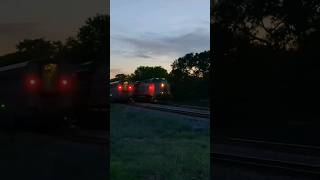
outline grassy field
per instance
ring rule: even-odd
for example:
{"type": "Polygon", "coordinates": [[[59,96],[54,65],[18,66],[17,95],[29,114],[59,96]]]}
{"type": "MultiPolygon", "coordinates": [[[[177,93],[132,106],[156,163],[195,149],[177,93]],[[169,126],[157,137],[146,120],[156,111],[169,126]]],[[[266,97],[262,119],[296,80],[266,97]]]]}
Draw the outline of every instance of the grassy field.
{"type": "Polygon", "coordinates": [[[141,110],[121,105],[111,105],[111,180],[194,180],[209,179],[210,155],[210,142],[208,129],[196,130],[190,124],[183,122],[183,117],[177,117],[177,115],[170,115],[158,112],[141,110]]]}
{"type": "Polygon", "coordinates": [[[179,100],[181,101],[177,100],[173,100],[171,103],[180,105],[184,105],[197,106],[209,107],[210,105],[209,100],[183,100],[185,101],[179,100]]]}

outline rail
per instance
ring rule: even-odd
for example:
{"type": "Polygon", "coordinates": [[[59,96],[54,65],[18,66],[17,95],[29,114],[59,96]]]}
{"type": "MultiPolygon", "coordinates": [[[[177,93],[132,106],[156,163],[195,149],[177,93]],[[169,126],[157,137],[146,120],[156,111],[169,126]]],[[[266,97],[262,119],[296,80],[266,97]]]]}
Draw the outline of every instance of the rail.
{"type": "Polygon", "coordinates": [[[320,175],[320,148],[316,146],[308,146],[296,144],[290,144],[284,143],[250,139],[230,138],[221,138],[213,137],[213,144],[214,148],[211,154],[214,161],[221,161],[234,164],[238,164],[256,167],[269,168],[288,171],[293,172],[309,174],[316,175],[320,175]]]}
{"type": "Polygon", "coordinates": [[[185,115],[194,117],[198,117],[208,119],[210,119],[210,111],[208,110],[192,108],[188,107],[188,108],[181,106],[175,106],[158,104],[144,103],[130,103],[127,105],[144,108],[155,110],[163,111],[168,112],[185,115]]]}

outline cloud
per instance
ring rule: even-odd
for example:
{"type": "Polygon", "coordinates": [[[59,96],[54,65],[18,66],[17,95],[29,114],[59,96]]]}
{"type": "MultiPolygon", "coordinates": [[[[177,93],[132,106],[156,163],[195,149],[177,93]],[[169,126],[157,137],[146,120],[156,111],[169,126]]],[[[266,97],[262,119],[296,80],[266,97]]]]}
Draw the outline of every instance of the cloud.
{"type": "Polygon", "coordinates": [[[116,76],[114,75],[121,74],[123,73],[124,74],[126,73],[122,71],[124,70],[120,68],[111,68],[110,71],[110,78],[114,78],[116,76]]]}
{"type": "Polygon", "coordinates": [[[189,33],[178,35],[172,36],[164,35],[160,36],[159,34],[149,33],[145,33],[145,35],[140,38],[134,37],[130,37],[119,35],[111,37],[117,40],[129,44],[133,46],[134,50],[131,54],[132,56],[148,58],[156,57],[161,56],[171,56],[182,55],[186,53],[207,50],[210,48],[210,36],[208,31],[199,28],[189,33]]]}
{"type": "Polygon", "coordinates": [[[134,56],[142,58],[151,59],[154,57],[147,55],[146,55],[142,53],[138,53],[134,55],[134,56]]]}
{"type": "Polygon", "coordinates": [[[110,73],[117,73],[118,74],[122,72],[121,68],[111,68],[110,71],[110,73]]]}

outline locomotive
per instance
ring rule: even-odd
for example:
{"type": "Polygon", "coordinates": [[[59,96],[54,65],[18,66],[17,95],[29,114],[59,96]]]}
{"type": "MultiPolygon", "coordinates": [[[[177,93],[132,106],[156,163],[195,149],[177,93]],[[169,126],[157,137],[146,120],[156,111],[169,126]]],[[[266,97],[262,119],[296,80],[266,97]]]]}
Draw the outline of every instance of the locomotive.
{"type": "Polygon", "coordinates": [[[124,82],[119,81],[115,81],[110,83],[110,101],[113,102],[117,101],[118,102],[126,102],[130,100],[133,95],[134,90],[134,86],[133,84],[126,81],[124,82]]]}
{"type": "Polygon", "coordinates": [[[140,101],[156,103],[160,100],[165,100],[170,98],[171,96],[169,84],[165,78],[153,78],[141,81],[130,82],[122,82],[118,81],[112,82],[110,84],[110,100],[114,102],[116,101],[119,102],[127,102],[131,100],[136,101],[140,101]]]}
{"type": "MultiPolygon", "coordinates": [[[[0,116],[8,117],[20,124],[31,124],[36,123],[56,124],[60,124],[66,120],[76,119],[89,109],[92,104],[98,104],[92,101],[92,96],[101,94],[100,91],[106,92],[106,87],[97,87],[94,85],[105,84],[94,79],[98,75],[95,70],[95,66],[101,66],[91,60],[81,64],[71,64],[64,60],[56,60],[48,58],[43,59],[28,61],[11,65],[0,67],[0,81],[2,84],[0,91],[0,99],[1,105],[5,105],[6,109],[0,112],[0,116]]],[[[100,97],[98,99],[105,99],[100,97]]]]}

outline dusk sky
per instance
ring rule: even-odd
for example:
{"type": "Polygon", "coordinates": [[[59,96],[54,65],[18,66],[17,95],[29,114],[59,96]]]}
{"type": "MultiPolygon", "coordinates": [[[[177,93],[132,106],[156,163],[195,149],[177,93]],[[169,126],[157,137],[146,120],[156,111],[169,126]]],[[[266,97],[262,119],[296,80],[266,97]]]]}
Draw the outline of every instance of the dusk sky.
{"type": "Polygon", "coordinates": [[[210,0],[111,0],[110,5],[111,33],[111,78],[120,73],[132,73],[139,65],[148,66],[161,66],[165,68],[170,72],[171,69],[170,64],[176,59],[190,52],[199,52],[210,49],[210,0]]]}
{"type": "Polygon", "coordinates": [[[0,55],[1,55],[15,51],[15,45],[20,41],[26,38],[38,38],[43,37],[49,40],[65,40],[67,37],[75,35],[79,27],[83,26],[87,17],[94,17],[97,13],[104,14],[109,14],[109,3],[105,0],[0,0],[0,55]]]}

